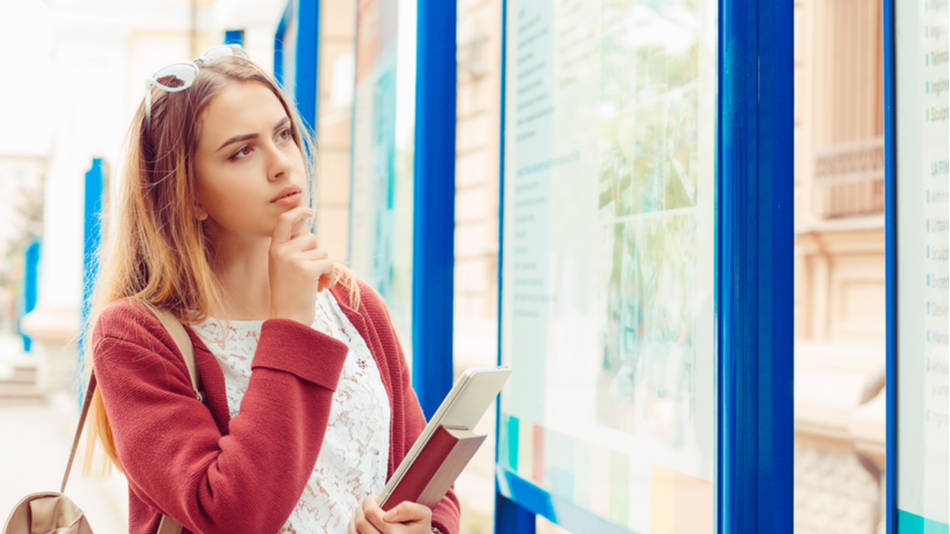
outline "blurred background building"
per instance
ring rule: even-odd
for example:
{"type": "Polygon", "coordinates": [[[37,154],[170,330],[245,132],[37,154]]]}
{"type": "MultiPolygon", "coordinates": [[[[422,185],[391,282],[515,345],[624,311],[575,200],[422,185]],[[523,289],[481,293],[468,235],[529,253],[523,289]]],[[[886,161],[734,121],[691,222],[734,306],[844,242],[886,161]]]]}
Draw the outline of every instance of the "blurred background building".
{"type": "Polygon", "coordinates": [[[876,532],[882,528],[885,454],[885,274],[882,2],[870,0],[831,2],[803,0],[795,1],[795,375],[795,532],[876,532]]]}
{"type": "MultiPolygon", "coordinates": [[[[144,91],[144,79],[159,66],[194,56],[232,33],[265,69],[273,68],[274,36],[287,0],[47,0],[33,0],[1,17],[5,29],[21,28],[1,43],[3,58],[23,57],[24,71],[40,73],[23,81],[15,99],[40,96],[27,107],[37,111],[38,132],[25,135],[4,126],[0,155],[0,230],[0,329],[6,337],[0,361],[0,409],[5,435],[30,435],[34,417],[46,418],[33,430],[57,436],[62,443],[47,444],[51,459],[67,442],[75,414],[77,346],[83,288],[83,179],[97,157],[105,162],[105,189],[115,174],[126,126],[144,91]],[[26,248],[39,237],[42,251],[36,308],[23,317],[26,248]],[[34,343],[28,354],[18,344],[16,321],[22,317],[22,329],[34,343]],[[34,136],[38,142],[26,147],[21,138],[34,136]]],[[[885,336],[882,39],[881,2],[795,0],[795,382],[795,531],[804,533],[877,532],[880,528],[884,453],[883,378],[885,336]]],[[[458,0],[454,363],[456,371],[497,361],[501,2],[490,0],[458,0]]],[[[316,133],[319,155],[315,197],[317,238],[333,257],[347,262],[354,93],[356,0],[322,0],[320,4],[319,88],[316,133]]],[[[463,500],[463,533],[491,532],[494,497],[494,444],[487,443],[456,485],[463,500]]],[[[125,488],[120,476],[101,482],[85,479],[75,485],[87,497],[97,532],[121,532],[127,514],[125,488]]],[[[0,492],[0,511],[30,488],[25,477],[0,492]]],[[[493,409],[480,426],[495,439],[493,409]]],[[[58,480],[58,462],[52,462],[49,488],[58,480]]],[[[28,452],[32,443],[25,440],[7,445],[28,452]]],[[[21,105],[6,101],[4,115],[21,105]]]]}

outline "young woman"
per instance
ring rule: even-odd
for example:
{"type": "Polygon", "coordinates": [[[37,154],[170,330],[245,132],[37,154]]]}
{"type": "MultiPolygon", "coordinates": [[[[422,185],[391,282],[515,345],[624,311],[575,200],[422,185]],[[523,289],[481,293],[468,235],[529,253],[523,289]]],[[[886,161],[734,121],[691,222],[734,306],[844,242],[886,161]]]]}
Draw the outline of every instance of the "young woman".
{"type": "Polygon", "coordinates": [[[375,499],[426,423],[410,383],[409,371],[386,308],[378,294],[331,261],[308,230],[311,167],[299,116],[271,78],[236,47],[215,47],[193,62],[170,65],[156,73],[132,122],[126,158],[102,250],[90,347],[99,388],[93,406],[94,430],[109,457],[125,472],[130,489],[130,533],[154,533],[163,514],[178,520],[189,533],[456,533],[460,506],[451,490],[433,510],[409,501],[385,513],[375,499]],[[172,312],[184,323],[193,345],[201,392],[196,396],[186,365],[171,337],[143,302],[172,312]]]}

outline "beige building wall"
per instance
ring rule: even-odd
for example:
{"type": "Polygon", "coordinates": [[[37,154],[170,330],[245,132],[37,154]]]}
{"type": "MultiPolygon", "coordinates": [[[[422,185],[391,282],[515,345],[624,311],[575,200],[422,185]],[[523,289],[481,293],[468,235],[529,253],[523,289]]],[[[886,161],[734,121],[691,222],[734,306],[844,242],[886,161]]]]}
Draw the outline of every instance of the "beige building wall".
{"type": "MultiPolygon", "coordinates": [[[[458,4],[457,55],[456,188],[454,352],[456,373],[470,366],[494,365],[497,361],[497,348],[499,217],[499,172],[501,53],[501,2],[490,0],[460,0],[458,4]]],[[[466,507],[463,511],[463,533],[492,532],[494,511],[495,409],[489,409],[477,430],[490,436],[459,481],[466,507]]]]}
{"type": "Polygon", "coordinates": [[[345,264],[347,260],[347,251],[349,220],[350,158],[355,22],[355,0],[325,0],[320,3],[320,21],[318,129],[316,135],[317,155],[317,171],[314,183],[314,205],[316,213],[316,235],[321,247],[327,250],[332,258],[345,264]]]}
{"type": "Polygon", "coordinates": [[[878,532],[882,525],[885,408],[883,386],[885,348],[884,179],[881,3],[873,0],[796,0],[794,5],[795,27],[795,362],[795,531],[805,533],[878,532]]]}
{"type": "Polygon", "coordinates": [[[458,9],[458,42],[456,154],[455,319],[455,348],[456,366],[493,364],[497,358],[498,269],[499,231],[499,175],[501,44],[501,4],[490,0],[461,0],[458,9]]]}

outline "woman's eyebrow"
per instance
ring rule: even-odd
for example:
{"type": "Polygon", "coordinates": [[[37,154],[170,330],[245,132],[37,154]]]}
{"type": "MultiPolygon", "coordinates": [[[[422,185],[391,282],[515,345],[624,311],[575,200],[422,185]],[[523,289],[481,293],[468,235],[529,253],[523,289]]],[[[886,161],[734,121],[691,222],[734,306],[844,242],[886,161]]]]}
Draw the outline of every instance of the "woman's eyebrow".
{"type": "MultiPolygon", "coordinates": [[[[219,151],[229,145],[234,143],[251,139],[258,137],[258,134],[254,133],[248,134],[243,134],[231,137],[222,144],[216,151],[219,151]]],[[[274,126],[273,130],[277,130],[286,124],[290,122],[290,118],[285,116],[274,126]]]]}
{"type": "Polygon", "coordinates": [[[221,145],[217,150],[217,152],[229,145],[234,143],[251,139],[258,137],[258,134],[254,133],[249,134],[245,134],[234,136],[230,138],[221,145]]]}
{"type": "Polygon", "coordinates": [[[278,122],[274,127],[273,130],[275,131],[279,129],[290,122],[290,118],[285,116],[284,118],[279,121],[278,122]]]}

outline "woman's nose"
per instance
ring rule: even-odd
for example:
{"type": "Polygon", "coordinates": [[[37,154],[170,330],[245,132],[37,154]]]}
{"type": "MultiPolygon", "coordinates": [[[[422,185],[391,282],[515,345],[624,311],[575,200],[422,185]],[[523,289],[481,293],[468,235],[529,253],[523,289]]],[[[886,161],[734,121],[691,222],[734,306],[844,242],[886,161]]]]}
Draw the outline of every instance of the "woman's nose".
{"type": "Polygon", "coordinates": [[[288,173],[290,166],[290,158],[274,143],[272,142],[267,144],[265,150],[267,154],[268,162],[268,180],[273,181],[278,180],[288,173]]]}

